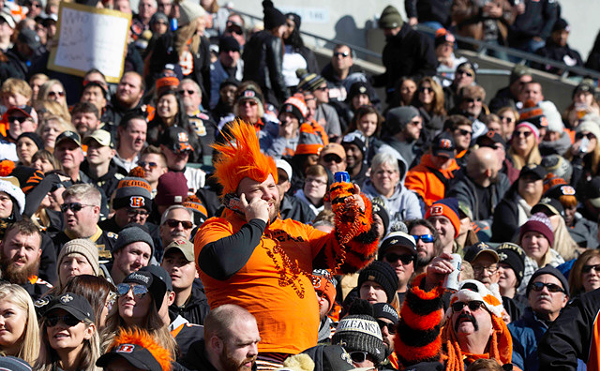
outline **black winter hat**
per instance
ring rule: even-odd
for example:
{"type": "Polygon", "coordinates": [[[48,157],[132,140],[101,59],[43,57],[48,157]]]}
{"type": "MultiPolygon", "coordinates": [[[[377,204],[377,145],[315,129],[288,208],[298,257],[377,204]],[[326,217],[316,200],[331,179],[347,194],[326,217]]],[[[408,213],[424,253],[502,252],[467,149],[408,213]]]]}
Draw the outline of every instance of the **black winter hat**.
{"type": "Polygon", "coordinates": [[[519,287],[523,278],[524,272],[525,257],[525,253],[521,247],[513,243],[503,243],[495,249],[500,259],[499,262],[507,264],[514,272],[517,279],[516,287],[519,287]]]}
{"type": "Polygon", "coordinates": [[[390,264],[382,261],[374,261],[360,272],[357,287],[360,289],[364,282],[369,281],[373,281],[382,286],[387,296],[387,302],[391,303],[395,295],[398,288],[398,278],[394,270],[390,264]]]}
{"type": "Polygon", "coordinates": [[[269,0],[262,1],[263,9],[264,18],[263,16],[264,27],[266,31],[286,24],[286,17],[282,12],[275,8],[273,2],[269,0]]]}
{"type": "Polygon", "coordinates": [[[556,268],[548,265],[542,268],[541,268],[534,272],[530,279],[526,289],[526,297],[528,297],[532,287],[534,280],[538,277],[542,275],[547,274],[551,275],[555,277],[560,281],[566,295],[570,297],[569,289],[569,285],[567,280],[563,274],[556,268]]]}

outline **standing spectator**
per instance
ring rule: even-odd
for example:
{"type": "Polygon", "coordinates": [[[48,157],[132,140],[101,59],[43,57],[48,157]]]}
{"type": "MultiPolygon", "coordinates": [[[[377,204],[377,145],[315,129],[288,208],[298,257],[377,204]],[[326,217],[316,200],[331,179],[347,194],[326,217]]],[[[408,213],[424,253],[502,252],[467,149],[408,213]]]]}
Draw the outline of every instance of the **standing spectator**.
{"type": "Polygon", "coordinates": [[[67,176],[69,176],[74,183],[88,183],[91,181],[89,177],[79,169],[84,159],[84,155],[79,134],[72,131],[65,131],[57,137],[55,146],[54,155],[61,165],[67,176]]]}
{"type": "Polygon", "coordinates": [[[144,115],[134,114],[130,114],[123,117],[119,124],[117,129],[118,137],[118,142],[114,159],[115,163],[119,166],[123,168],[128,172],[136,166],[139,160],[139,154],[146,142],[147,124],[144,115]]]}
{"type": "Polygon", "coordinates": [[[405,296],[408,289],[408,283],[412,278],[415,270],[417,251],[414,237],[403,232],[399,231],[395,231],[388,234],[382,242],[381,246],[378,253],[378,259],[391,265],[395,272],[398,279],[398,286],[396,294],[400,307],[404,301],[405,296]]]}
{"type": "Polygon", "coordinates": [[[39,57],[39,50],[41,46],[40,39],[36,32],[27,28],[23,28],[19,33],[14,45],[6,54],[8,61],[2,62],[9,64],[12,72],[16,72],[16,75],[6,77],[13,77],[25,80],[29,75],[29,67],[34,64],[39,57]]]}
{"type": "Polygon", "coordinates": [[[414,26],[419,23],[425,26],[436,30],[441,28],[450,26],[451,16],[450,18],[450,13],[452,2],[451,0],[407,0],[405,3],[405,7],[406,13],[409,19],[408,21],[411,26],[414,26]]]}
{"type": "Polygon", "coordinates": [[[192,230],[194,226],[192,211],[181,205],[173,205],[168,207],[161,217],[160,224],[160,233],[162,245],[163,247],[169,246],[172,242],[180,240],[190,240],[192,230]]]}
{"type": "MultiPolygon", "coordinates": [[[[570,31],[570,27],[566,20],[561,18],[556,21],[552,29],[552,32],[545,45],[536,51],[537,54],[543,57],[563,63],[570,67],[583,67],[583,62],[579,53],[568,46],[567,42],[570,31]]],[[[542,65],[538,63],[533,63],[532,67],[554,74],[561,75],[564,71],[558,68],[547,65],[542,65]]]]}
{"type": "Polygon", "coordinates": [[[580,295],[600,288],[600,251],[593,249],[595,250],[587,250],[579,256],[575,262],[569,274],[569,288],[571,293],[571,297],[574,298],[580,295]]]}
{"type": "Polygon", "coordinates": [[[509,80],[509,85],[498,90],[490,102],[489,107],[490,111],[499,115],[500,115],[500,108],[509,107],[516,110],[522,108],[522,106],[519,99],[526,84],[533,80],[530,69],[526,66],[521,64],[518,64],[513,67],[509,80]]]}
{"type": "Polygon", "coordinates": [[[457,68],[451,85],[444,88],[444,99],[446,111],[449,111],[455,107],[460,103],[460,93],[463,87],[474,85],[476,78],[476,72],[477,66],[468,61],[467,61],[460,64],[457,68]]]}
{"type": "Polygon", "coordinates": [[[509,30],[508,41],[510,47],[532,53],[544,46],[558,17],[559,9],[559,3],[553,0],[525,0],[515,6],[517,17],[509,30]]]}
{"type": "Polygon", "coordinates": [[[219,90],[222,82],[228,79],[234,79],[239,82],[242,82],[244,67],[243,60],[241,60],[240,50],[240,46],[237,40],[230,36],[224,36],[219,41],[219,52],[217,61],[211,64],[210,71],[211,83],[210,104],[210,108],[214,109],[220,97],[219,90]]]}
{"type": "Polygon", "coordinates": [[[152,200],[156,194],[156,192],[159,177],[168,171],[165,154],[157,147],[153,146],[147,146],[141,153],[138,165],[143,168],[145,172],[144,179],[149,183],[151,190],[152,200]]]}
{"type": "MultiPolygon", "coordinates": [[[[100,114],[96,106],[90,103],[78,103],[73,106],[71,113],[71,121],[78,133],[82,138],[99,129],[101,125],[100,114]]],[[[107,124],[105,130],[110,131],[111,129],[107,124]]]]}
{"type": "Polygon", "coordinates": [[[450,86],[454,79],[456,68],[461,64],[468,61],[466,57],[456,57],[454,53],[455,39],[454,35],[444,28],[441,28],[436,31],[434,40],[437,59],[439,63],[437,70],[437,76],[441,77],[440,82],[443,88],[444,87],[450,86]]]}
{"type": "Polygon", "coordinates": [[[437,66],[437,60],[432,40],[428,37],[423,35],[412,29],[410,25],[404,23],[400,14],[396,8],[392,6],[388,6],[383,11],[379,20],[379,28],[383,28],[386,39],[386,43],[382,55],[382,62],[386,69],[385,73],[373,77],[373,87],[385,87],[387,95],[386,103],[391,103],[396,93],[395,91],[402,76],[409,76],[419,79],[425,76],[431,76],[435,75],[437,66]]]}
{"type": "Polygon", "coordinates": [[[126,173],[124,169],[116,165],[112,160],[115,153],[114,144],[111,138],[110,133],[104,130],[97,130],[84,137],[83,144],[88,146],[86,160],[82,163],[81,168],[89,177],[91,183],[102,189],[105,195],[110,198],[117,187],[119,181],[125,177],[126,173]]]}
{"type": "Polygon", "coordinates": [[[12,38],[16,24],[12,15],[2,11],[0,14],[0,49],[2,53],[6,53],[13,45],[11,38],[12,38]]]}
{"type": "Polygon", "coordinates": [[[436,229],[430,222],[424,219],[415,219],[407,222],[407,227],[409,234],[415,239],[417,253],[415,263],[415,272],[417,275],[424,272],[426,268],[436,256],[438,256],[441,252],[440,240],[436,229]]]}
{"type": "Polygon", "coordinates": [[[119,126],[122,119],[128,113],[134,113],[145,117],[148,113],[148,107],[142,104],[142,99],[145,89],[145,85],[142,76],[135,72],[131,71],[124,73],[117,87],[117,90],[105,112],[101,119],[105,122],[111,122],[114,126],[119,126]]]}
{"type": "Polygon", "coordinates": [[[345,101],[351,85],[356,81],[365,79],[364,73],[353,63],[353,53],[349,46],[345,44],[336,44],[333,49],[333,53],[330,63],[325,66],[320,74],[327,80],[329,89],[329,98],[333,101],[337,101],[341,102],[345,101]]]}
{"type": "Polygon", "coordinates": [[[171,171],[178,172],[182,172],[187,180],[189,190],[194,193],[204,186],[206,174],[202,169],[185,166],[187,165],[194,150],[190,142],[188,134],[185,130],[180,127],[174,126],[167,129],[161,137],[160,146],[161,150],[165,156],[167,161],[167,168],[171,171]]]}
{"type": "Polygon", "coordinates": [[[253,35],[244,48],[244,81],[251,80],[256,82],[262,90],[266,101],[278,107],[289,97],[289,92],[285,83],[282,66],[284,51],[284,46],[281,39],[283,36],[287,27],[285,17],[279,10],[275,8],[271,0],[263,0],[264,23],[265,29],[253,35]]]}
{"type": "Polygon", "coordinates": [[[292,13],[286,13],[286,20],[287,28],[283,34],[283,38],[285,51],[283,58],[282,69],[286,85],[293,92],[300,81],[296,73],[297,69],[302,69],[306,70],[310,73],[318,73],[319,70],[316,58],[312,51],[308,48],[304,46],[304,42],[300,33],[301,18],[298,14],[292,13]]]}
{"type": "Polygon", "coordinates": [[[443,88],[431,77],[427,76],[420,80],[418,84],[417,91],[413,104],[419,111],[422,121],[422,125],[427,134],[427,137],[432,138],[443,129],[443,126],[446,115],[443,88]]]}
{"type": "Polygon", "coordinates": [[[3,336],[1,348],[6,358],[13,357],[17,357],[32,365],[38,358],[40,347],[40,341],[39,326],[33,301],[27,292],[18,285],[4,283],[0,287],[0,298],[2,301],[0,305],[0,312],[4,318],[4,327],[7,334],[3,336]]]}
{"type": "Polygon", "coordinates": [[[411,105],[405,107],[396,107],[389,110],[386,119],[386,129],[390,136],[384,139],[387,145],[397,151],[406,162],[409,169],[413,167],[415,163],[418,163],[421,157],[423,144],[426,140],[422,135],[422,119],[417,109],[411,105]]]}
{"type": "MultiPolygon", "coordinates": [[[[304,92],[306,101],[308,105],[307,93],[311,93],[314,95],[314,99],[316,106],[314,114],[314,120],[322,126],[326,130],[328,137],[339,137],[342,133],[340,117],[336,109],[330,103],[330,89],[326,80],[322,76],[315,74],[304,74],[298,85],[298,90],[304,92]]],[[[343,94],[347,94],[345,90],[343,94]]]]}
{"type": "Polygon", "coordinates": [[[217,127],[212,119],[202,107],[202,92],[199,85],[191,79],[183,79],[180,83],[178,89],[189,124],[195,133],[199,142],[198,150],[199,152],[196,156],[198,162],[202,162],[200,156],[210,156],[212,151],[210,147],[215,139],[217,131],[217,127]]]}
{"type": "Polygon", "coordinates": [[[148,265],[153,254],[154,244],[150,235],[141,227],[134,224],[120,231],[119,236],[112,251],[113,259],[112,266],[107,267],[113,284],[118,285],[129,275],[148,265]]]}

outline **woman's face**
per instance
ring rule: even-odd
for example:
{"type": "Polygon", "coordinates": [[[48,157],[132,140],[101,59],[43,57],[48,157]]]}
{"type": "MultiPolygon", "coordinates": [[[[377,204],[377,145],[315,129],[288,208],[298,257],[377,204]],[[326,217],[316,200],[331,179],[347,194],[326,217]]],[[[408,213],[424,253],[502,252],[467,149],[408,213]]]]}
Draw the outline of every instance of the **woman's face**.
{"type": "Polygon", "coordinates": [[[501,128],[500,132],[505,139],[509,139],[513,134],[516,122],[516,118],[513,112],[508,110],[503,112],[503,113],[499,115],[501,122],[501,128]]]}
{"type": "Polygon", "coordinates": [[[512,146],[517,153],[527,156],[530,152],[536,143],[535,135],[531,129],[526,127],[521,127],[513,132],[512,142],[512,146]]]}
{"type": "Polygon", "coordinates": [[[359,290],[359,294],[361,299],[369,301],[369,303],[373,304],[378,303],[385,303],[388,301],[387,295],[385,291],[381,285],[374,281],[365,281],[361,286],[359,290]]]}
{"type": "Polygon", "coordinates": [[[8,194],[4,192],[0,192],[0,218],[7,218],[11,216],[13,209],[13,203],[11,198],[8,194]]]}
{"type": "Polygon", "coordinates": [[[13,347],[18,347],[23,339],[22,339],[28,319],[26,310],[8,300],[2,300],[0,303],[0,347],[9,355],[17,356],[16,352],[12,353],[14,349],[13,347]]]}
{"type": "Polygon", "coordinates": [[[91,324],[86,324],[81,321],[72,326],[65,324],[64,316],[73,316],[66,311],[61,309],[57,309],[46,315],[47,328],[46,333],[50,347],[57,351],[62,350],[77,351],[82,348],[85,340],[89,340],[95,331],[95,325],[91,324]],[[61,318],[55,326],[50,326],[48,319],[53,317],[59,317],[61,318]]]}
{"type": "Polygon", "coordinates": [[[593,95],[591,92],[587,91],[583,91],[579,90],[575,95],[573,101],[573,103],[578,104],[584,104],[588,106],[591,106],[593,102],[593,95]]]}
{"type": "Polygon", "coordinates": [[[584,265],[582,271],[582,282],[585,292],[589,292],[594,290],[600,288],[600,271],[596,269],[596,267],[600,268],[600,257],[596,256],[592,256],[584,265]],[[583,271],[590,269],[587,273],[583,271]]]}
{"type": "Polygon", "coordinates": [[[57,84],[55,84],[49,89],[47,99],[50,100],[56,101],[64,105],[66,105],[66,94],[64,89],[61,85],[57,84]]]}
{"type": "Polygon", "coordinates": [[[31,163],[31,159],[35,153],[38,149],[34,141],[27,137],[23,137],[16,143],[17,154],[19,159],[25,166],[29,166],[31,163]]]}
{"type": "Polygon", "coordinates": [[[432,104],[434,103],[435,99],[435,94],[430,83],[428,82],[423,82],[418,90],[418,98],[420,102],[427,105],[432,104]]]}
{"type": "Polygon", "coordinates": [[[56,139],[63,131],[61,126],[57,120],[48,120],[42,130],[41,136],[45,147],[48,148],[54,148],[55,143],[56,139]]]}
{"type": "MultiPolygon", "coordinates": [[[[148,315],[152,304],[152,297],[148,292],[140,298],[133,294],[133,290],[131,289],[124,295],[119,296],[118,301],[118,308],[120,317],[128,324],[142,324],[148,315]]],[[[134,283],[129,285],[134,286],[134,283]]]]}
{"type": "Polygon", "coordinates": [[[308,175],[305,180],[304,190],[305,196],[315,203],[315,201],[321,201],[325,195],[327,188],[327,176],[322,176],[308,175]]]}
{"type": "Polygon", "coordinates": [[[99,323],[100,329],[104,328],[106,323],[106,319],[111,312],[113,307],[115,303],[115,298],[114,293],[110,293],[107,297],[105,301],[105,304],[103,308],[100,316],[99,323]]]}
{"type": "Polygon", "coordinates": [[[499,279],[498,284],[502,290],[509,290],[515,288],[517,283],[517,278],[515,272],[508,264],[500,262],[498,266],[499,266],[499,279]]]}
{"type": "Polygon", "coordinates": [[[46,159],[40,158],[36,159],[32,164],[32,167],[43,172],[44,174],[50,171],[54,170],[54,167],[50,161],[46,159]]]}
{"type": "Polygon", "coordinates": [[[413,98],[413,96],[417,89],[417,86],[415,82],[411,80],[405,80],[402,84],[400,88],[401,100],[406,104],[410,104],[413,98]]]}
{"type": "Polygon", "coordinates": [[[60,281],[63,285],[67,283],[70,279],[76,276],[83,275],[96,275],[91,265],[88,261],[83,255],[76,253],[71,253],[62,259],[60,263],[59,269],[60,281]]]}
{"type": "Polygon", "coordinates": [[[550,247],[549,242],[544,235],[540,233],[532,231],[524,234],[521,240],[521,244],[527,256],[535,260],[539,263],[543,258],[548,251],[550,247]]]}
{"type": "Polygon", "coordinates": [[[352,98],[351,103],[354,110],[355,110],[364,105],[370,105],[371,103],[368,95],[366,94],[358,94],[352,98]]]}
{"type": "Polygon", "coordinates": [[[252,99],[244,99],[239,102],[239,112],[242,119],[251,123],[255,123],[258,119],[258,105],[256,101],[252,99]]]}
{"type": "Polygon", "coordinates": [[[358,128],[367,138],[373,136],[377,129],[378,118],[376,113],[369,113],[362,116],[358,122],[358,128]]]}
{"type": "Polygon", "coordinates": [[[389,164],[384,163],[378,167],[372,170],[371,176],[371,180],[376,190],[382,195],[386,197],[390,197],[399,181],[399,171],[389,164]]]}
{"type": "Polygon", "coordinates": [[[498,121],[492,120],[486,125],[489,131],[494,131],[502,135],[502,127],[500,122],[498,121]]]}
{"type": "Polygon", "coordinates": [[[178,105],[177,100],[175,96],[171,94],[166,94],[159,98],[157,105],[157,113],[160,118],[168,120],[172,120],[178,112],[178,105]]]}
{"type": "Polygon", "coordinates": [[[581,151],[584,138],[587,138],[587,142],[588,142],[586,150],[583,152],[588,153],[590,153],[594,151],[598,143],[598,141],[594,134],[591,133],[587,131],[583,131],[581,132],[576,134],[575,140],[574,147],[579,149],[581,151]]]}

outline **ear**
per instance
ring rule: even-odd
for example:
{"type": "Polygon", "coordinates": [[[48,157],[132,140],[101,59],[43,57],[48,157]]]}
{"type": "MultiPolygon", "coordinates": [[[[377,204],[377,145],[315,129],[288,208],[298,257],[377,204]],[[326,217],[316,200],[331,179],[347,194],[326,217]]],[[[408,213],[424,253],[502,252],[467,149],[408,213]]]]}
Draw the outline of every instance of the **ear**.
{"type": "Polygon", "coordinates": [[[174,303],[176,295],[174,291],[170,291],[172,292],[168,292],[167,301],[168,306],[170,306],[174,303]]]}
{"type": "Polygon", "coordinates": [[[89,326],[85,329],[84,338],[86,340],[90,340],[95,332],[96,332],[96,327],[94,323],[92,323],[88,325],[89,326]]]}
{"type": "Polygon", "coordinates": [[[215,335],[213,335],[210,339],[210,344],[211,348],[215,350],[217,354],[220,354],[222,351],[224,347],[224,343],[223,342],[220,338],[215,335]]]}
{"type": "Polygon", "coordinates": [[[564,308],[567,304],[569,300],[569,299],[568,295],[564,294],[563,295],[563,299],[561,304],[561,308],[564,308]]]}

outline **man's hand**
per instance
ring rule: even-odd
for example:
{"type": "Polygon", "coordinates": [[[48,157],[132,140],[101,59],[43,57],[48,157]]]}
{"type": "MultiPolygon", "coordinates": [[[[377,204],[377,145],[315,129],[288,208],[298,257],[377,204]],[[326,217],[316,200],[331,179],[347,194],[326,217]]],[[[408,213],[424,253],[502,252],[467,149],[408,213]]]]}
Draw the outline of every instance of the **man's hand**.
{"type": "Polygon", "coordinates": [[[410,26],[414,26],[418,24],[418,20],[417,17],[410,17],[409,20],[409,24],[410,26]]]}
{"type": "Polygon", "coordinates": [[[426,289],[429,290],[441,284],[447,275],[448,275],[454,271],[454,267],[452,263],[453,257],[447,253],[443,253],[432,260],[432,262],[427,266],[426,277],[426,289]]]}
{"type": "Polygon", "coordinates": [[[364,201],[360,195],[360,188],[358,185],[354,184],[354,188],[352,192],[354,194],[351,196],[346,198],[345,201],[346,205],[349,205],[354,204],[358,207],[361,212],[364,212],[366,207],[364,201]]]}
{"type": "Polygon", "coordinates": [[[240,197],[244,210],[246,221],[249,221],[253,219],[258,219],[262,220],[266,223],[270,222],[269,221],[269,207],[268,202],[259,197],[255,198],[249,204],[244,193],[240,197]]]}

